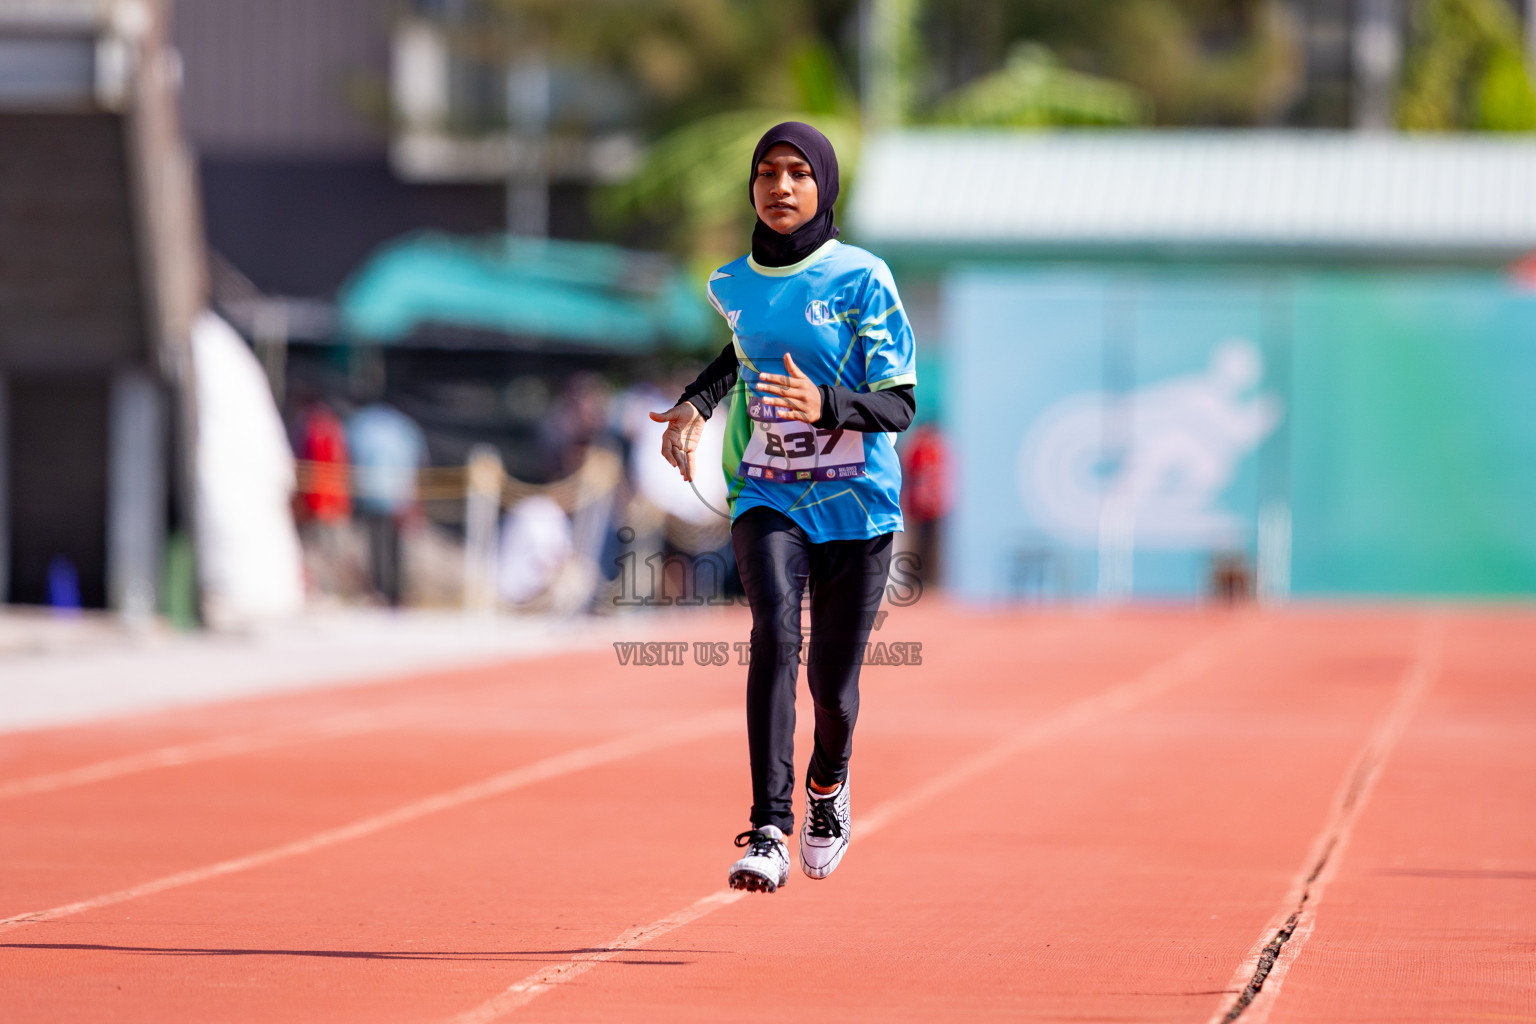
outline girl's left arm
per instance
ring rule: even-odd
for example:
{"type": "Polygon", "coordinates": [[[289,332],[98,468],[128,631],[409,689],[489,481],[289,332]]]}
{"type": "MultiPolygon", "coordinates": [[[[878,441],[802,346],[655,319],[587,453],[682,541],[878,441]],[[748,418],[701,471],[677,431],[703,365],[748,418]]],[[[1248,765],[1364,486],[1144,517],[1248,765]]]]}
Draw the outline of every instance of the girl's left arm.
{"type": "Polygon", "coordinates": [[[855,392],[841,385],[819,385],[823,412],[813,425],[819,428],[842,428],[865,432],[901,432],[910,426],[916,411],[915,385],[904,384],[865,394],[855,392]]]}

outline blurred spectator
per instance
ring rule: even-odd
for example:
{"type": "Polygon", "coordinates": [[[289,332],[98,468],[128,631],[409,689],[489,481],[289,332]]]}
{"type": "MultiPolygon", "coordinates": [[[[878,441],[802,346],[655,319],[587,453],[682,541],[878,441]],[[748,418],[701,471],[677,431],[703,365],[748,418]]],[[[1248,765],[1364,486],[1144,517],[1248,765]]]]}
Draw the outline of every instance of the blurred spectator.
{"type": "Polygon", "coordinates": [[[551,479],[565,479],[585,467],[590,475],[585,477],[571,514],[572,559],[577,569],[561,582],[555,604],[573,609],[595,595],[596,583],[607,567],[600,565],[609,544],[613,517],[619,506],[622,488],[595,483],[603,475],[600,466],[610,461],[617,465],[625,443],[610,414],[614,399],[608,382],[596,372],[573,373],[548,416],[543,420],[540,438],[551,479]]]}
{"type": "Polygon", "coordinates": [[[1511,269],[1512,279],[1517,288],[1528,291],[1536,290],[1536,253],[1532,253],[1518,260],[1511,269]]]}
{"type": "Polygon", "coordinates": [[[347,477],[348,451],[346,436],[341,420],[326,406],[317,402],[308,408],[303,417],[299,451],[300,457],[311,464],[307,484],[301,492],[301,509],[306,521],[332,524],[346,521],[352,511],[347,477]]]}
{"type": "Polygon", "coordinates": [[[303,481],[297,497],[299,528],[307,549],[305,560],[309,570],[311,588],[323,594],[339,595],[350,589],[349,581],[355,577],[355,571],[349,571],[348,534],[352,509],[347,442],[342,422],[327,405],[315,400],[307,405],[300,419],[297,444],[298,456],[307,463],[307,471],[298,478],[303,481]]]}
{"type": "Polygon", "coordinates": [[[427,459],[424,433],[414,421],[388,404],[376,403],[356,411],[347,423],[347,440],[354,468],[354,505],[368,535],[370,574],[373,589],[392,607],[399,607],[403,590],[401,540],[401,523],[414,509],[417,497],[417,472],[427,459]]]}
{"type": "Polygon", "coordinates": [[[550,413],[542,422],[541,439],[549,479],[561,479],[576,471],[585,457],[587,446],[604,441],[618,450],[622,443],[609,431],[610,388],[598,374],[582,372],[572,375],[550,413]]]}
{"type": "Polygon", "coordinates": [[[917,427],[905,448],[903,474],[907,508],[906,519],[913,538],[915,552],[920,560],[918,571],[924,586],[936,585],[940,575],[940,554],[939,531],[941,521],[949,511],[951,499],[949,484],[950,462],[947,448],[937,426],[930,422],[917,427]]]}
{"type": "Polygon", "coordinates": [[[1235,604],[1250,600],[1254,595],[1254,577],[1246,557],[1240,552],[1223,552],[1213,556],[1211,574],[1211,588],[1213,597],[1220,603],[1235,604]]]}
{"type": "Polygon", "coordinates": [[[548,496],[534,495],[517,504],[505,517],[501,535],[497,588],[500,598],[515,605],[527,603],[545,592],[574,553],[572,522],[560,505],[548,496]]]}

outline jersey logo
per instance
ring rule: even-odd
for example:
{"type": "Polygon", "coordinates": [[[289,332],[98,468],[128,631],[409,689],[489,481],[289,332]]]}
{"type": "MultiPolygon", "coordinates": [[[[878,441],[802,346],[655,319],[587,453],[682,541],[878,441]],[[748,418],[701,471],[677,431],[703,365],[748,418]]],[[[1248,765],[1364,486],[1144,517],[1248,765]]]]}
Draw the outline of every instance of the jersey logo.
{"type": "Polygon", "coordinates": [[[806,320],[814,326],[821,326],[831,323],[833,319],[832,311],[826,302],[818,299],[810,302],[807,306],[805,312],[806,320]]]}
{"type": "Polygon", "coordinates": [[[726,317],[729,328],[734,332],[738,329],[738,325],[741,313],[740,309],[727,312],[726,317]]]}

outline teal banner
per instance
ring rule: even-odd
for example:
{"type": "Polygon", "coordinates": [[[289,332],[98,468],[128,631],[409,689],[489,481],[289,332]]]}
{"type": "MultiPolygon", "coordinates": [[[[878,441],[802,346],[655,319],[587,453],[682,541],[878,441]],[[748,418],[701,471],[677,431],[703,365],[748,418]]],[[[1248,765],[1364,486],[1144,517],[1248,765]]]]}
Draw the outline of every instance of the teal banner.
{"type": "Polygon", "coordinates": [[[945,283],[946,409],[957,458],[959,500],[947,534],[949,584],[973,598],[1196,598],[1211,591],[1219,574],[1236,572],[1268,594],[1489,596],[1536,593],[1536,298],[1492,274],[1235,273],[981,270],[956,271],[945,283]]]}

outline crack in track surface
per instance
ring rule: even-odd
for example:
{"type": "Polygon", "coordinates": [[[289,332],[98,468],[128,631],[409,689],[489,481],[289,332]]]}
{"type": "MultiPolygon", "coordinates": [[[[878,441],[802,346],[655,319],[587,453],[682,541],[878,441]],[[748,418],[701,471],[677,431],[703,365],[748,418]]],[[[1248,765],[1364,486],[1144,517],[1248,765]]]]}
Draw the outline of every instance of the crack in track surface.
{"type": "Polygon", "coordinates": [[[1398,686],[1386,716],[1371,735],[1348,776],[1328,823],[1313,848],[1318,851],[1307,874],[1302,879],[1289,916],[1260,950],[1252,973],[1233,1004],[1215,1020],[1221,1024],[1232,1024],[1250,1008],[1277,965],[1283,949],[1301,931],[1303,938],[1310,930],[1312,922],[1303,920],[1316,905],[1329,875],[1386,761],[1438,672],[1444,640],[1444,623],[1432,620],[1421,627],[1410,666],[1398,686]]]}
{"type": "MultiPolygon", "coordinates": [[[[1305,879],[1304,887],[1295,909],[1270,941],[1262,948],[1252,977],[1222,1019],[1223,1024],[1229,1024],[1240,1017],[1259,993],[1277,961],[1284,946],[1295,934],[1303,913],[1312,897],[1312,887],[1321,876],[1339,840],[1339,834],[1335,834],[1329,837],[1324,851],[1305,879]]],[[[1374,758],[1360,764],[1353,776],[1344,807],[1345,814],[1352,812],[1357,805],[1363,789],[1364,773],[1373,769],[1378,762],[1374,758]]]]}

